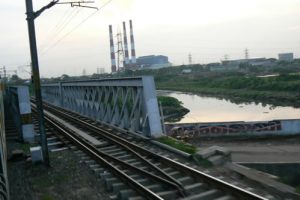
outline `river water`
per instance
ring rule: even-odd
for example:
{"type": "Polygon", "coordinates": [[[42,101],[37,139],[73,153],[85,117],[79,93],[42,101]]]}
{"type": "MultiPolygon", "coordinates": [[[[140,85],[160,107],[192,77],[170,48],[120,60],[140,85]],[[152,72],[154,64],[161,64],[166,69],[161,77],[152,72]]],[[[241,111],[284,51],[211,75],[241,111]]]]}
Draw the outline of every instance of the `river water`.
{"type": "Polygon", "coordinates": [[[177,98],[178,100],[182,102],[184,107],[188,108],[191,111],[183,117],[178,123],[208,122],[214,122],[237,121],[264,121],[278,119],[300,119],[300,109],[291,107],[274,107],[270,105],[266,105],[251,103],[243,103],[239,104],[233,103],[228,100],[223,99],[219,99],[215,97],[210,97],[199,95],[178,92],[166,91],[158,91],[158,95],[163,96],[169,96],[177,98]]]}

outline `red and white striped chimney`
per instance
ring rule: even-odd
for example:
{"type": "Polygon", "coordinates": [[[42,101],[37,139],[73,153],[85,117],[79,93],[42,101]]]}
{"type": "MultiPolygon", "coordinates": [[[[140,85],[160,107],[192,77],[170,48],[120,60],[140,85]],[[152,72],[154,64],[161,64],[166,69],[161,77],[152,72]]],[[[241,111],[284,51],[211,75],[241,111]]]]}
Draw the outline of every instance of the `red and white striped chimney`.
{"type": "Polygon", "coordinates": [[[127,40],[126,25],[124,21],[123,24],[123,29],[124,43],[125,59],[125,69],[129,64],[129,59],[128,44],[127,40]]]}
{"type": "Polygon", "coordinates": [[[131,62],[132,64],[136,64],[136,56],[135,49],[134,40],[133,31],[132,24],[132,20],[128,21],[130,22],[130,32],[131,48],[131,62]]]}
{"type": "Polygon", "coordinates": [[[109,32],[110,42],[110,46],[111,62],[111,70],[112,72],[116,72],[116,63],[115,54],[114,45],[113,38],[112,25],[109,25],[109,32]]]}

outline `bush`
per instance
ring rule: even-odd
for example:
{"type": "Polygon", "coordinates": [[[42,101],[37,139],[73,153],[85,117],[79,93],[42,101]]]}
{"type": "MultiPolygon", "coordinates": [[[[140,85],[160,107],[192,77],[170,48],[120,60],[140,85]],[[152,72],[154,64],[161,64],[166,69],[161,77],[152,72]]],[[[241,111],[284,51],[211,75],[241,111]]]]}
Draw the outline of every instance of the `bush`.
{"type": "Polygon", "coordinates": [[[165,96],[158,96],[158,101],[161,102],[162,106],[165,107],[171,106],[172,107],[180,107],[182,103],[182,102],[177,99],[173,97],[165,96]]]}

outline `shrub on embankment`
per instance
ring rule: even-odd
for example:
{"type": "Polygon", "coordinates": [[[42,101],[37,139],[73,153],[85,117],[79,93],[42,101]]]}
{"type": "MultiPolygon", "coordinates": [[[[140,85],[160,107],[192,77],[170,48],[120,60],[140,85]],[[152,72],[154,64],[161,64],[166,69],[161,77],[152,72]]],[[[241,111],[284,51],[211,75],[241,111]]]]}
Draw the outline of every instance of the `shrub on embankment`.
{"type": "Polygon", "coordinates": [[[187,153],[192,154],[196,153],[197,149],[198,148],[193,145],[188,143],[182,142],[184,141],[177,140],[171,137],[165,136],[166,137],[162,137],[158,138],[158,141],[164,144],[166,144],[179,150],[183,151],[187,153]]]}
{"type": "Polygon", "coordinates": [[[189,112],[189,109],[186,108],[182,106],[182,102],[177,99],[173,97],[165,96],[158,96],[158,101],[161,103],[165,119],[165,121],[170,122],[175,122],[180,120],[183,116],[189,112]]]}

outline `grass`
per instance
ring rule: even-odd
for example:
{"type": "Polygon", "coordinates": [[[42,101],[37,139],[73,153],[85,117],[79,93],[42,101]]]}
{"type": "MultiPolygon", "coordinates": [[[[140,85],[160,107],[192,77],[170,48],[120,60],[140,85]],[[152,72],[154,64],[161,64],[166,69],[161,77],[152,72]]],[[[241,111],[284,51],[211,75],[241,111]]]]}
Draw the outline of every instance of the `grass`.
{"type": "MultiPolygon", "coordinates": [[[[165,136],[166,137],[162,137],[158,138],[158,141],[164,144],[168,145],[177,149],[193,155],[194,154],[197,152],[197,147],[194,146],[194,145],[187,143],[184,142],[171,137],[165,136]]],[[[203,167],[210,167],[214,165],[208,160],[206,159],[200,159],[196,156],[198,158],[195,158],[195,156],[193,156],[198,165],[202,166],[203,167]]]]}
{"type": "Polygon", "coordinates": [[[297,187],[296,188],[296,192],[300,194],[300,186],[299,186],[297,187]]]}
{"type": "Polygon", "coordinates": [[[36,187],[44,189],[49,187],[53,184],[52,183],[50,179],[47,175],[43,175],[40,177],[38,177],[34,179],[34,182],[33,182],[36,187]]]}
{"type": "Polygon", "coordinates": [[[203,167],[212,167],[213,165],[209,160],[205,159],[201,159],[197,158],[197,160],[194,156],[194,160],[198,163],[197,164],[203,167]]]}
{"type": "MultiPolygon", "coordinates": [[[[52,168],[46,169],[44,169],[42,165],[37,165],[32,169],[35,171],[36,177],[33,177],[33,186],[34,184],[36,188],[42,189],[46,189],[54,185],[58,185],[66,183],[70,181],[71,179],[71,174],[69,174],[57,172],[52,168]]],[[[70,172],[70,173],[75,169],[76,165],[75,166],[76,161],[69,161],[68,164],[68,168],[70,172]]],[[[58,153],[50,153],[49,155],[51,160],[57,160],[57,156],[58,157],[61,155],[58,153]]]]}
{"type": "Polygon", "coordinates": [[[41,198],[41,200],[54,200],[54,197],[51,196],[51,194],[46,194],[48,193],[44,194],[43,195],[41,198]]]}
{"type": "Polygon", "coordinates": [[[45,174],[45,175],[43,174],[39,176],[39,177],[34,180],[34,185],[38,187],[39,188],[43,188],[45,189],[54,185],[58,185],[69,181],[70,179],[69,175],[57,174],[51,175],[45,174]]]}
{"type": "Polygon", "coordinates": [[[30,153],[30,146],[31,148],[30,144],[26,143],[22,143],[21,145],[20,143],[20,149],[24,151],[24,153],[27,153],[25,154],[30,153]]]}
{"type": "Polygon", "coordinates": [[[158,138],[158,141],[164,144],[168,145],[177,149],[183,151],[187,153],[192,154],[196,153],[197,149],[196,147],[190,144],[186,143],[182,141],[177,140],[171,137],[165,136],[166,137],[162,137],[158,138]]]}

